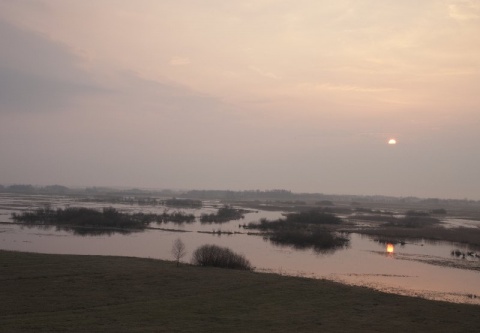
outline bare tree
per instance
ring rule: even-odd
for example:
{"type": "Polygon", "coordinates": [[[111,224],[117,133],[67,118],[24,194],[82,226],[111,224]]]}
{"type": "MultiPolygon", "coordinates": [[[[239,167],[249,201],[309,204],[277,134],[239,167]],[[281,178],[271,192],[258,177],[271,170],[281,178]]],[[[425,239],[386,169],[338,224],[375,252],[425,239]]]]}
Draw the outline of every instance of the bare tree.
{"type": "Polygon", "coordinates": [[[179,266],[180,260],[182,258],[186,255],[185,245],[180,238],[177,238],[173,243],[171,252],[175,259],[177,263],[177,266],[179,266]]]}

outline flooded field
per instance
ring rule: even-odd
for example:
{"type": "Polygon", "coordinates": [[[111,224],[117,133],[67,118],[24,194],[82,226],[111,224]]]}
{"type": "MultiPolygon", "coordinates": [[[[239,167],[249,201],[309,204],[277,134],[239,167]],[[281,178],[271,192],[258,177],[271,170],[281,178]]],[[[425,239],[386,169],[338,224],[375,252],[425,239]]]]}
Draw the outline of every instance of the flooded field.
{"type": "MultiPolygon", "coordinates": [[[[182,260],[189,262],[193,251],[199,246],[206,244],[215,244],[228,247],[236,252],[244,254],[251,262],[257,271],[335,280],[346,283],[371,287],[383,291],[432,299],[475,304],[480,304],[480,258],[467,254],[480,252],[466,245],[422,240],[407,241],[404,245],[396,244],[387,251],[388,244],[376,241],[374,237],[352,233],[348,235],[350,241],[348,247],[324,252],[297,249],[287,246],[276,246],[262,236],[249,234],[242,226],[262,218],[273,219],[281,218],[283,211],[249,210],[243,219],[222,223],[200,223],[201,214],[215,213],[222,204],[216,201],[204,201],[202,208],[173,208],[157,204],[137,204],[96,202],[73,197],[0,194],[0,249],[48,253],[135,256],[172,260],[171,249],[174,240],[179,238],[186,244],[187,256],[182,260]],[[117,234],[97,236],[81,236],[52,228],[34,227],[28,228],[19,224],[12,223],[11,214],[38,208],[49,205],[53,208],[78,207],[98,208],[113,207],[123,212],[139,212],[160,214],[166,210],[172,212],[176,210],[194,214],[196,218],[194,222],[181,224],[169,222],[160,224],[152,223],[150,229],[125,235],[117,234]],[[457,249],[460,255],[452,254],[457,249]]],[[[445,219],[444,223],[453,228],[457,223],[478,229],[479,221],[445,219]]]]}

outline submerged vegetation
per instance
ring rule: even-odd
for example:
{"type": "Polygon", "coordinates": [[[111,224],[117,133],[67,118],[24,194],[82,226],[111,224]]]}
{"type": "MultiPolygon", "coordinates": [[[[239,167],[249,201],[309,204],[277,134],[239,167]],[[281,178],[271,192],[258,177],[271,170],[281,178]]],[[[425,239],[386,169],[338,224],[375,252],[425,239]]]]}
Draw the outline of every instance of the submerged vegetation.
{"type": "Polygon", "coordinates": [[[349,239],[340,235],[334,231],[328,229],[327,226],[338,225],[343,221],[335,215],[319,210],[312,210],[304,212],[287,214],[286,218],[273,221],[262,219],[257,223],[250,223],[244,228],[261,230],[265,232],[265,237],[275,244],[292,246],[296,248],[312,248],[318,251],[340,248],[348,245],[349,239]]]}
{"type": "Polygon", "coordinates": [[[30,212],[12,213],[12,218],[15,222],[19,222],[29,227],[38,226],[50,227],[54,226],[59,230],[69,231],[81,235],[96,235],[117,233],[128,233],[145,230],[152,221],[157,223],[168,222],[182,223],[187,222],[193,222],[195,218],[194,214],[187,214],[180,212],[174,212],[170,214],[165,210],[163,214],[141,213],[132,213],[134,214],[123,213],[112,207],[107,207],[100,211],[94,209],[81,207],[70,207],[63,209],[53,209],[49,207],[43,207],[30,212]]]}
{"type": "Polygon", "coordinates": [[[200,221],[203,223],[224,223],[229,221],[243,219],[246,211],[242,209],[237,209],[227,205],[226,205],[218,209],[217,213],[205,214],[201,214],[200,221]]]}

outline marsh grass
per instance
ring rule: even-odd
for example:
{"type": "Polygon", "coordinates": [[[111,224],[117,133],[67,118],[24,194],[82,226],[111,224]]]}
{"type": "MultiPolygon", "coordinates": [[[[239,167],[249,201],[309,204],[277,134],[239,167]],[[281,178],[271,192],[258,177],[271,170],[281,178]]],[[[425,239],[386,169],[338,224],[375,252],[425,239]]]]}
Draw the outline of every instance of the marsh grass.
{"type": "Polygon", "coordinates": [[[366,288],[347,286],[328,281],[185,265],[176,268],[176,263],[149,259],[116,257],[57,255],[49,255],[0,251],[0,332],[343,332],[476,332],[480,326],[479,306],[446,303],[377,292],[366,288]]]}

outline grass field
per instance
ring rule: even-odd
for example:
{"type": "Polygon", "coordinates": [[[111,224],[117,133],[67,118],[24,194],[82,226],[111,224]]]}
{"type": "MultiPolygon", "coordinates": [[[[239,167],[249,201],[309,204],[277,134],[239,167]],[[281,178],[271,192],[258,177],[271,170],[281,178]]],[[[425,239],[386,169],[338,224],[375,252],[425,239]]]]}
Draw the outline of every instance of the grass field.
{"type": "Polygon", "coordinates": [[[347,286],[327,281],[185,265],[176,267],[174,262],[146,259],[118,257],[53,255],[0,251],[0,332],[478,332],[480,328],[480,306],[445,303],[381,293],[364,288],[347,286]]]}

